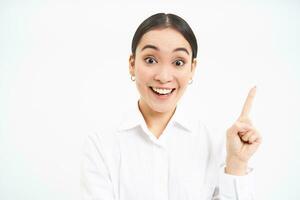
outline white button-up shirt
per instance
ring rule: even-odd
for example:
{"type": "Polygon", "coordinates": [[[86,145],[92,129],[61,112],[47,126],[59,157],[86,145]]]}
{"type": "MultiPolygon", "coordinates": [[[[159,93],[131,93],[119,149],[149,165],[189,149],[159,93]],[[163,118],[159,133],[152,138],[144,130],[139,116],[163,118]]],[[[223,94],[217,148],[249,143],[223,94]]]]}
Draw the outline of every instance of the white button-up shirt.
{"type": "Polygon", "coordinates": [[[214,200],[253,200],[252,174],[251,169],[246,176],[235,176],[224,173],[224,158],[225,153],[224,142],[220,143],[214,139],[210,133],[202,123],[190,119],[178,107],[161,136],[157,139],[148,129],[141,113],[136,104],[118,124],[89,135],[85,147],[82,165],[81,186],[82,190],[83,200],[214,200]]]}

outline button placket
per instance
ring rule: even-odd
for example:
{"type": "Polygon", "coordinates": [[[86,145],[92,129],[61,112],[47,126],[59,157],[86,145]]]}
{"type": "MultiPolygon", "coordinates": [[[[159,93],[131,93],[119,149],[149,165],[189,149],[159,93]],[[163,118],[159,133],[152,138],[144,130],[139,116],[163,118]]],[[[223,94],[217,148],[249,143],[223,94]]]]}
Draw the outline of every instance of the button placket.
{"type": "Polygon", "coordinates": [[[168,198],[168,185],[169,187],[168,180],[168,166],[169,168],[168,159],[168,155],[166,149],[161,146],[157,145],[154,145],[154,178],[154,193],[155,199],[160,200],[167,200],[168,198]]]}

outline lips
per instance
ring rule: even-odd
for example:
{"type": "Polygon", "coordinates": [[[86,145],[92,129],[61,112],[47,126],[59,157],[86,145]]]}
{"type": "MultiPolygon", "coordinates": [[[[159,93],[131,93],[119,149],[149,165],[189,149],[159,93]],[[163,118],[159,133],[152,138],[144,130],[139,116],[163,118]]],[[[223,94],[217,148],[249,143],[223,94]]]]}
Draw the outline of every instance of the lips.
{"type": "Polygon", "coordinates": [[[176,88],[164,88],[154,87],[150,87],[150,88],[155,94],[162,95],[166,95],[166,96],[172,93],[175,89],[176,88]]]}

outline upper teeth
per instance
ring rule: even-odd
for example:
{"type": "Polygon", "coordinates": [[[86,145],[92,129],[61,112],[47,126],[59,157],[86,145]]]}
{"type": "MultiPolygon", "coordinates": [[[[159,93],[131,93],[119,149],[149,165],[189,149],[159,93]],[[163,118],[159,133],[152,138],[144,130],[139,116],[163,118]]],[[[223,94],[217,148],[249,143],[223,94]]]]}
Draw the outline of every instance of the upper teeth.
{"type": "Polygon", "coordinates": [[[166,89],[156,88],[152,87],[152,89],[156,92],[160,94],[167,94],[171,92],[173,90],[171,89],[166,89]]]}

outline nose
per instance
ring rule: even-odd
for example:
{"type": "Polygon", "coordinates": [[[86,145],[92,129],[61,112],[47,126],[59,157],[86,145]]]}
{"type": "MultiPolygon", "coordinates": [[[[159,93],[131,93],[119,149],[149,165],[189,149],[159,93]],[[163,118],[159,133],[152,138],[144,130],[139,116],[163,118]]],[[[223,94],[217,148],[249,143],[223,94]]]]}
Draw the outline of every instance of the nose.
{"type": "Polygon", "coordinates": [[[160,68],[156,74],[154,78],[155,80],[160,82],[163,83],[167,83],[172,81],[173,79],[173,77],[172,70],[165,66],[164,66],[160,67],[160,68]]]}

